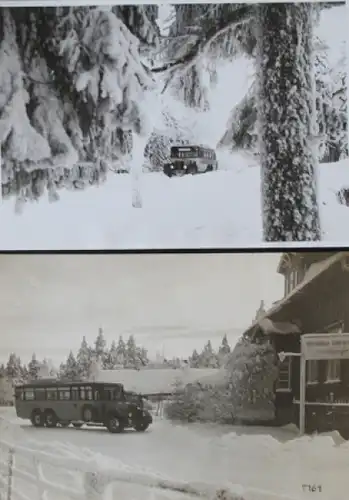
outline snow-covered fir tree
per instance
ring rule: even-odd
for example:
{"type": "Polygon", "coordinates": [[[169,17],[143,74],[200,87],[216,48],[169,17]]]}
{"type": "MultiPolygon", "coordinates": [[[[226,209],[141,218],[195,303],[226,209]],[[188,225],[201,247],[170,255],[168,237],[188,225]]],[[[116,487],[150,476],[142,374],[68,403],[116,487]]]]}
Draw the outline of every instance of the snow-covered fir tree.
{"type": "Polygon", "coordinates": [[[107,370],[112,370],[117,368],[117,349],[116,342],[112,341],[111,345],[104,358],[103,368],[107,370]]]}
{"type": "MultiPolygon", "coordinates": [[[[204,111],[208,109],[209,105],[207,91],[207,87],[204,80],[205,76],[205,61],[201,58],[197,63],[175,75],[170,85],[171,90],[186,106],[204,111]]],[[[175,10],[174,19],[169,31],[169,39],[167,43],[167,59],[176,59],[182,51],[182,44],[175,42],[185,36],[189,36],[195,33],[195,28],[207,9],[206,4],[177,4],[173,6],[175,10]]]]}
{"type": "Polygon", "coordinates": [[[253,341],[247,338],[241,338],[236,345],[226,365],[227,370],[229,374],[231,393],[236,418],[251,420],[272,420],[274,417],[274,387],[278,373],[278,369],[275,350],[269,343],[257,340],[253,341]]]}
{"type": "Polygon", "coordinates": [[[92,349],[88,344],[85,336],[84,335],[81,344],[77,354],[76,359],[78,365],[79,375],[82,380],[89,378],[90,373],[90,369],[92,358],[92,349]]]}
{"type": "Polygon", "coordinates": [[[72,381],[76,381],[80,380],[79,366],[77,361],[72,351],[70,351],[67,359],[65,363],[61,365],[60,376],[60,378],[66,379],[72,381]]]}
{"type": "Polygon", "coordinates": [[[15,380],[21,377],[22,373],[22,369],[21,362],[20,358],[14,353],[10,353],[9,358],[7,362],[5,370],[6,376],[10,379],[15,380]]]}
{"type": "Polygon", "coordinates": [[[134,336],[132,335],[131,334],[127,341],[126,346],[126,362],[125,367],[127,368],[134,369],[138,369],[140,368],[142,364],[140,359],[139,358],[139,352],[135,342],[134,336]]]}
{"type": "Polygon", "coordinates": [[[158,35],[154,14],[154,6],[117,6],[109,9],[94,7],[0,8],[0,17],[2,32],[0,47],[0,63],[2,69],[0,79],[0,140],[2,155],[3,195],[8,196],[15,195],[19,210],[26,201],[37,199],[47,192],[51,201],[57,200],[57,189],[64,187],[79,189],[105,180],[108,169],[108,164],[123,157],[129,132],[142,133],[145,125],[145,116],[141,109],[145,90],[154,87],[150,73],[142,62],[140,52],[144,46],[155,46],[158,35]],[[129,69],[125,73],[125,63],[129,69]]]}
{"type": "Polygon", "coordinates": [[[32,357],[29,363],[28,364],[28,374],[30,379],[33,380],[37,379],[39,374],[40,368],[40,362],[38,361],[35,353],[33,353],[32,357]]]}
{"type": "Polygon", "coordinates": [[[126,345],[124,341],[122,336],[119,336],[119,337],[116,350],[117,352],[117,364],[120,365],[125,366],[127,357],[127,354],[126,345]]]}
{"type": "Polygon", "coordinates": [[[197,350],[195,349],[194,349],[190,358],[189,359],[190,367],[193,368],[199,368],[200,362],[200,357],[197,350]]]}
{"type": "Polygon", "coordinates": [[[217,368],[219,363],[218,360],[217,354],[214,350],[212,346],[211,341],[209,340],[200,354],[200,367],[205,368],[217,368]]]}
{"type": "Polygon", "coordinates": [[[226,363],[231,352],[231,350],[227,337],[226,333],[222,339],[221,345],[219,346],[218,351],[218,362],[219,366],[224,366],[226,363]]]}
{"type": "Polygon", "coordinates": [[[97,360],[101,362],[103,367],[103,365],[107,352],[107,345],[102,328],[99,328],[97,337],[96,338],[94,345],[93,353],[97,360]]]}

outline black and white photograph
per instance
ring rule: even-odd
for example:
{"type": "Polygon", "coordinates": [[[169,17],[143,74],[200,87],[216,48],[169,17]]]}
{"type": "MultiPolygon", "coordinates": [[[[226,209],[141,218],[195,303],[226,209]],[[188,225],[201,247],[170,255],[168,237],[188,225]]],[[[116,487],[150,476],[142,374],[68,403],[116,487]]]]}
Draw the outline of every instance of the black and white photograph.
{"type": "Polygon", "coordinates": [[[306,500],[311,494],[331,500],[343,500],[348,492],[349,386],[349,251],[299,251],[279,253],[92,255],[48,255],[1,254],[0,317],[2,330],[0,352],[0,500],[111,500],[123,498],[138,500],[306,500]]]}
{"type": "Polygon", "coordinates": [[[164,3],[100,6],[24,6],[3,0],[0,9],[0,58],[1,250],[235,248],[282,242],[324,242],[337,247],[349,241],[349,187],[347,77],[348,14],[345,2],[261,3],[164,3]]]}

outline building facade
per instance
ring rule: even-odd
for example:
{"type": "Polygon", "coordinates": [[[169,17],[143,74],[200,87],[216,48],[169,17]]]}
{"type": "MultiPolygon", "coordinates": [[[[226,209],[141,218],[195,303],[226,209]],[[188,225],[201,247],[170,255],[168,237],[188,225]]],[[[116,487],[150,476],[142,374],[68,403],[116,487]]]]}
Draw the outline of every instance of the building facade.
{"type": "MultiPolygon", "coordinates": [[[[252,325],[244,335],[263,337],[274,346],[277,353],[300,354],[300,340],[302,335],[310,333],[340,333],[349,332],[349,252],[312,252],[287,253],[282,255],[277,271],[284,276],[284,297],[279,301],[261,318],[252,325]]],[[[339,430],[344,437],[349,437],[349,360],[306,361],[306,432],[318,431],[339,430]]],[[[275,423],[281,425],[299,422],[300,372],[300,357],[287,355],[280,358],[278,379],[275,385],[275,423]]]]}

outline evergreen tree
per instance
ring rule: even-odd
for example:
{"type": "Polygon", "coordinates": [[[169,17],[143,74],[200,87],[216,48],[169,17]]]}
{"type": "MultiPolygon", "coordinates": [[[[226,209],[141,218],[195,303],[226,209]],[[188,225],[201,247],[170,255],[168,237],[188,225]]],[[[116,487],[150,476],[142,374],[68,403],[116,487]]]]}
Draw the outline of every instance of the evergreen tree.
{"type": "Polygon", "coordinates": [[[205,368],[214,368],[218,367],[218,362],[217,355],[214,351],[212,347],[211,341],[209,340],[206,345],[205,345],[203,350],[199,356],[200,360],[199,363],[200,367],[205,368]]]}
{"type": "Polygon", "coordinates": [[[196,349],[194,349],[192,354],[189,360],[190,366],[192,368],[199,368],[200,361],[200,357],[196,349]]]}
{"type": "Polygon", "coordinates": [[[0,366],[0,377],[5,377],[6,375],[6,368],[3,362],[0,366]]]}
{"type": "Polygon", "coordinates": [[[230,354],[231,351],[229,343],[227,337],[226,333],[223,337],[221,344],[218,351],[220,356],[223,357],[224,357],[230,354]]]}
{"type": "Polygon", "coordinates": [[[34,380],[38,378],[38,376],[40,369],[40,364],[37,359],[35,353],[33,353],[31,360],[28,364],[28,370],[29,378],[32,380],[34,380]]]}
{"type": "Polygon", "coordinates": [[[113,370],[117,369],[121,366],[124,366],[118,363],[118,353],[117,346],[115,341],[112,341],[110,348],[105,357],[103,368],[107,370],[113,370]]]}
{"type": "Polygon", "coordinates": [[[117,357],[117,364],[125,367],[127,362],[127,350],[126,345],[124,341],[122,336],[120,336],[118,340],[117,349],[116,347],[117,357]]]}
{"type": "Polygon", "coordinates": [[[276,360],[276,356],[274,348],[264,341],[261,341],[257,339],[253,342],[249,339],[242,338],[236,345],[230,357],[226,366],[229,375],[232,401],[233,401],[235,415],[242,418],[248,414],[250,419],[263,420],[274,419],[274,398],[275,384],[278,373],[278,368],[276,360]]]}
{"type": "Polygon", "coordinates": [[[21,361],[19,357],[14,353],[10,353],[8,361],[7,363],[5,373],[6,371],[6,376],[11,379],[17,379],[21,377],[21,361]]]}
{"type": "Polygon", "coordinates": [[[72,351],[70,351],[66,363],[60,367],[63,369],[62,378],[68,379],[70,381],[76,381],[80,380],[79,367],[78,363],[72,351]]]}
{"type": "Polygon", "coordinates": [[[154,47],[159,34],[156,24],[156,6],[115,6],[109,10],[97,7],[79,7],[0,8],[1,37],[0,52],[1,75],[0,80],[0,109],[1,119],[0,142],[2,153],[3,195],[16,197],[18,210],[22,209],[26,201],[35,200],[47,192],[51,201],[57,200],[59,188],[80,189],[105,180],[108,170],[108,164],[122,160],[129,133],[143,134],[147,118],[141,109],[145,90],[153,87],[153,81],[141,58],[140,51],[147,47],[154,47]]]}
{"type": "Polygon", "coordinates": [[[91,362],[92,358],[92,350],[89,346],[84,335],[76,358],[78,366],[79,371],[79,375],[82,380],[89,378],[91,362]]]}
{"type": "Polygon", "coordinates": [[[96,338],[94,346],[94,354],[96,357],[97,361],[101,362],[103,367],[103,365],[107,352],[107,346],[105,338],[103,333],[103,329],[99,328],[97,337],[96,338]]]}
{"type": "Polygon", "coordinates": [[[133,335],[130,335],[130,336],[127,341],[126,348],[126,368],[136,369],[139,367],[140,363],[136,345],[135,340],[133,335]]]}

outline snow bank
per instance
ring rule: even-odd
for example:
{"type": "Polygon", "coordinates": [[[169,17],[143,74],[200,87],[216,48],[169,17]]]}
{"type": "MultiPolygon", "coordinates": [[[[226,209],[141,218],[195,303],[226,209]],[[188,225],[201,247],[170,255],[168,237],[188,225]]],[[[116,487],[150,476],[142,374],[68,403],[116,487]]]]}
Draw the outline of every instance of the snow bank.
{"type": "MultiPolygon", "coordinates": [[[[195,498],[183,493],[148,487],[149,483],[180,485],[202,493],[205,500],[228,500],[225,496],[210,496],[218,488],[225,488],[247,500],[306,500],[310,492],[303,491],[302,484],[320,484],[325,500],[343,500],[349,488],[348,465],[349,443],[341,440],[336,433],[298,437],[294,428],[235,427],[211,425],[172,425],[166,421],[155,421],[152,432],[111,437],[108,433],[90,429],[79,431],[72,429],[34,429],[29,426],[21,429],[10,411],[0,409],[0,415],[12,420],[13,434],[23,447],[35,449],[36,453],[31,456],[30,464],[33,465],[33,456],[39,456],[40,452],[54,450],[57,457],[64,457],[67,463],[77,457],[84,457],[80,462],[82,472],[92,460],[97,469],[110,477],[116,475],[125,479],[117,482],[118,497],[136,500],[164,500],[168,498],[183,500],[195,498]]],[[[76,471],[62,478],[57,469],[50,469],[47,462],[44,473],[49,475],[50,480],[67,485],[75,484],[79,475],[76,471]]],[[[4,439],[4,429],[0,427],[0,438],[4,439]]],[[[0,452],[0,463],[5,456],[0,452]]],[[[35,492],[30,500],[36,499],[35,492]]],[[[58,500],[51,497],[47,500],[58,500]]]]}
{"type": "MultiPolygon", "coordinates": [[[[169,179],[160,173],[144,174],[140,180],[143,208],[139,210],[132,209],[132,180],[130,175],[113,175],[103,186],[91,188],[84,192],[61,192],[61,202],[52,204],[43,202],[28,205],[21,216],[14,215],[14,199],[3,204],[1,210],[2,225],[1,246],[2,250],[25,249],[78,249],[179,248],[244,247],[262,244],[262,232],[260,185],[260,168],[250,156],[223,154],[219,158],[221,171],[200,175],[169,179]]],[[[349,159],[336,163],[319,165],[319,199],[324,242],[341,245],[349,241],[349,208],[338,203],[336,192],[348,184],[349,159]]]]}

